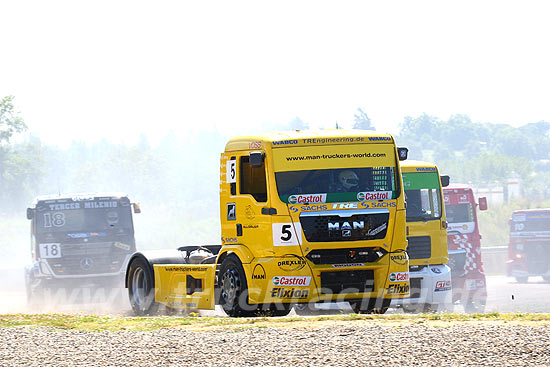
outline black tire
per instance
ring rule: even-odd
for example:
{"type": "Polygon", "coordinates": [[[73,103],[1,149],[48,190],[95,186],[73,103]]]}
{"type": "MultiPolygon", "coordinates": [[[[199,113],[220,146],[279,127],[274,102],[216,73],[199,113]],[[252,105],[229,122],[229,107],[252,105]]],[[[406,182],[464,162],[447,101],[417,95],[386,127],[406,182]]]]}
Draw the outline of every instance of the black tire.
{"type": "Polygon", "coordinates": [[[257,305],[252,305],[248,304],[248,291],[246,277],[244,270],[241,263],[237,257],[233,255],[228,255],[222,262],[218,276],[219,300],[218,302],[222,307],[225,313],[231,317],[244,317],[255,316],[257,305]]]}
{"type": "Polygon", "coordinates": [[[486,300],[487,299],[483,298],[472,297],[465,302],[463,306],[466,313],[470,314],[477,313],[483,313],[485,312],[486,300]]]}
{"type": "Polygon", "coordinates": [[[438,312],[449,313],[453,313],[454,311],[454,305],[453,303],[449,303],[447,304],[440,304],[439,307],[438,312]]]}
{"type": "Polygon", "coordinates": [[[31,272],[25,273],[26,293],[27,308],[33,312],[42,310],[44,308],[45,302],[44,290],[42,285],[39,280],[35,279],[31,272]]]}
{"type": "Polygon", "coordinates": [[[444,305],[440,304],[424,304],[423,308],[423,312],[426,313],[436,313],[440,312],[444,309],[444,305]]]}
{"type": "Polygon", "coordinates": [[[423,306],[419,304],[403,304],[402,307],[404,313],[416,314],[423,310],[423,306]]]}
{"type": "Polygon", "coordinates": [[[272,304],[267,307],[267,310],[258,310],[256,313],[257,316],[280,317],[286,316],[290,313],[291,309],[292,309],[291,304],[272,304]]]}
{"type": "Polygon", "coordinates": [[[517,276],[515,277],[517,282],[520,283],[527,283],[529,277],[525,276],[526,277],[519,277],[517,276]]]}
{"type": "Polygon", "coordinates": [[[354,312],[358,314],[384,314],[388,309],[391,303],[391,299],[384,299],[372,298],[367,301],[362,300],[350,301],[350,305],[354,312]]]}
{"type": "Polygon", "coordinates": [[[294,310],[298,316],[304,316],[315,315],[319,313],[314,307],[314,304],[306,303],[302,303],[304,304],[297,304],[294,306],[294,310]]]}
{"type": "Polygon", "coordinates": [[[157,312],[159,304],[154,301],[154,290],[155,286],[154,279],[154,275],[150,265],[146,260],[140,257],[136,257],[130,264],[128,270],[128,292],[130,304],[134,313],[139,316],[144,315],[150,315],[157,312]]]}

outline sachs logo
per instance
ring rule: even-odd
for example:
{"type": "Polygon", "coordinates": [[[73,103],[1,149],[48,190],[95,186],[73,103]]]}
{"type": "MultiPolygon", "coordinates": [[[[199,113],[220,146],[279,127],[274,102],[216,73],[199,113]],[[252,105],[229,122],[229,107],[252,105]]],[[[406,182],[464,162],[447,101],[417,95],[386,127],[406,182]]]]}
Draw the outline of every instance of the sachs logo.
{"type": "Polygon", "coordinates": [[[308,286],[310,285],[311,277],[309,276],[273,276],[272,281],[273,285],[280,286],[308,286]]]}
{"type": "Polygon", "coordinates": [[[408,281],[409,279],[409,273],[407,272],[392,272],[389,276],[389,281],[392,282],[401,282],[408,281]]]}

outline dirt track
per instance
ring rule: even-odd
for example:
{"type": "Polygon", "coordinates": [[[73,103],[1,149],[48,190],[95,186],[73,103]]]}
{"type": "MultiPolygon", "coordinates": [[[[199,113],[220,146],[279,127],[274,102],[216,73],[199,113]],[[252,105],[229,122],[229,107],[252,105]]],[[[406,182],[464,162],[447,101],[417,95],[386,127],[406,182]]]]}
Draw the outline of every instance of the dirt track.
{"type": "Polygon", "coordinates": [[[550,326],[546,323],[529,322],[525,324],[489,322],[462,322],[441,324],[405,323],[384,324],[376,321],[361,321],[332,325],[322,324],[305,326],[301,323],[288,327],[265,327],[229,328],[204,331],[193,331],[182,329],[164,329],[148,332],[90,332],[24,327],[0,329],[0,365],[5,366],[149,366],[153,365],[164,366],[178,365],[247,366],[315,365],[360,366],[400,365],[407,366],[472,365],[525,366],[550,365],[550,326]]]}

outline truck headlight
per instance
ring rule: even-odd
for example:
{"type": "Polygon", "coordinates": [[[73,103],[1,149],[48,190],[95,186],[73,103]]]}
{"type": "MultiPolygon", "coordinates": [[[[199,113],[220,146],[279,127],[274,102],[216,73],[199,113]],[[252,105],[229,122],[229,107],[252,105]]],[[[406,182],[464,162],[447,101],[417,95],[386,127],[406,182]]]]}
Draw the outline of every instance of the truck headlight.
{"type": "Polygon", "coordinates": [[[517,243],[516,246],[516,250],[521,251],[525,250],[524,249],[524,244],[522,243],[517,243]]]}

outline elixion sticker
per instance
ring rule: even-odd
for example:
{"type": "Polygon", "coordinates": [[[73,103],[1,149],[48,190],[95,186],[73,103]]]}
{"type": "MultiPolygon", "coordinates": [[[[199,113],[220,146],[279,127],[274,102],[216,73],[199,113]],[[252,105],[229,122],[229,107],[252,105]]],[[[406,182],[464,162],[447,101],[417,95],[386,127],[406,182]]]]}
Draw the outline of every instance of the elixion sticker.
{"type": "Polygon", "coordinates": [[[298,237],[296,233],[302,234],[301,224],[297,222],[295,223],[272,223],[273,239],[273,246],[296,246],[300,244],[298,237]]]}

